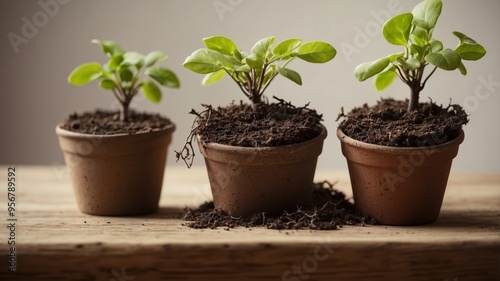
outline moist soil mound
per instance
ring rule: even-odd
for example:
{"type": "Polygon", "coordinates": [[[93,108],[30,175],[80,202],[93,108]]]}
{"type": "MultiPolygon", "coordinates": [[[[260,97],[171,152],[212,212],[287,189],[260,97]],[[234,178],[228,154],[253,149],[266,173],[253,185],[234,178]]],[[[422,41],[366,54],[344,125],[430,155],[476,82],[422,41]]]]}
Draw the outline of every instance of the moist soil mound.
{"type": "Polygon", "coordinates": [[[320,182],[313,185],[311,200],[306,206],[298,206],[294,211],[284,211],[281,215],[275,216],[271,216],[265,213],[259,212],[247,217],[233,217],[225,213],[219,209],[214,209],[214,202],[208,202],[203,204],[194,210],[187,208],[186,213],[182,220],[190,221],[182,225],[198,229],[224,227],[225,231],[235,227],[264,227],[270,229],[302,229],[325,230],[334,230],[346,225],[355,225],[376,224],[375,220],[368,217],[363,216],[356,212],[354,204],[349,201],[343,193],[334,189],[332,184],[328,182],[320,182]]]}
{"type": "Polygon", "coordinates": [[[354,139],[367,143],[389,146],[402,147],[417,147],[437,145],[453,140],[458,136],[462,126],[468,123],[468,116],[460,105],[451,104],[446,107],[436,104],[431,101],[427,103],[420,103],[418,110],[411,112],[407,112],[409,100],[401,101],[397,101],[393,99],[382,99],[375,105],[370,107],[366,104],[359,108],[355,108],[346,115],[342,112],[338,118],[346,118],[340,123],[339,127],[346,135],[354,139]]]}
{"type": "Polygon", "coordinates": [[[198,115],[197,122],[197,132],[201,137],[201,141],[205,143],[211,142],[233,146],[246,147],[272,147],[300,143],[315,138],[322,132],[319,126],[322,116],[317,114],[314,110],[307,108],[307,105],[303,107],[296,107],[282,100],[278,103],[266,103],[258,104],[255,108],[250,105],[240,102],[240,104],[231,104],[227,107],[215,109],[205,105],[206,110],[200,113],[191,112],[198,115]]]}
{"type": "Polygon", "coordinates": [[[70,131],[87,134],[100,135],[127,134],[135,134],[151,132],[163,129],[172,124],[170,120],[157,114],[141,113],[133,111],[129,111],[129,121],[119,121],[120,111],[111,111],[97,110],[93,112],[85,112],[81,114],[73,113],[65,120],[60,128],[70,131]]]}

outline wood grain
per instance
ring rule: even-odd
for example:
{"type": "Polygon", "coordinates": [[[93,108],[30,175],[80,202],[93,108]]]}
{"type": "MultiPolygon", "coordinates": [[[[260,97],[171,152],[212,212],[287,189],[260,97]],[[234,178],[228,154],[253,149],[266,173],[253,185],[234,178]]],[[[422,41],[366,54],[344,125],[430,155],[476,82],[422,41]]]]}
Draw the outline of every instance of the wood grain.
{"type": "MultiPolygon", "coordinates": [[[[152,215],[133,217],[96,217],[83,214],[77,210],[66,168],[57,166],[19,166],[17,175],[18,185],[17,193],[18,201],[16,237],[17,245],[17,273],[7,273],[6,255],[8,251],[6,227],[2,225],[0,244],[1,255],[0,272],[1,280],[200,280],[407,280],[500,280],[500,175],[451,174],[441,214],[437,222],[428,225],[409,227],[371,226],[359,227],[346,227],[333,231],[280,231],[257,228],[197,230],[184,227],[179,217],[185,206],[195,206],[210,198],[207,176],[203,166],[188,170],[183,167],[167,167],[159,212],[152,215]]],[[[338,181],[336,187],[350,195],[349,179],[346,171],[335,172],[318,171],[316,179],[338,181]]],[[[0,206],[2,223],[7,226],[6,197],[2,191],[0,206]]],[[[6,187],[6,166],[0,166],[0,185],[6,187]]]]}

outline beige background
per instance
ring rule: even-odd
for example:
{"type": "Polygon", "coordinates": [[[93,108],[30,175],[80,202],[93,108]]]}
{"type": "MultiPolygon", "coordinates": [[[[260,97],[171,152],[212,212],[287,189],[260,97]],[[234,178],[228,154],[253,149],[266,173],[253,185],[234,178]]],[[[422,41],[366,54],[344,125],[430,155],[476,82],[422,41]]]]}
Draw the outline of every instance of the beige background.
{"type": "MultiPolygon", "coordinates": [[[[53,129],[70,113],[98,108],[109,109],[117,106],[111,93],[99,89],[97,83],[78,88],[67,84],[66,79],[70,71],[80,63],[97,60],[104,63],[105,58],[97,46],[89,42],[94,38],[116,40],[127,50],[146,52],[161,49],[171,57],[163,65],[175,70],[181,80],[181,90],[164,90],[164,99],[158,106],[138,97],[133,106],[140,110],[157,111],[171,118],[178,125],[168,162],[174,164],[173,149],[180,149],[194,119],[186,113],[204,103],[223,105],[244,97],[229,79],[205,88],[200,85],[202,77],[183,68],[182,63],[191,52],[203,46],[201,38],[215,35],[224,35],[233,39],[241,49],[249,50],[258,39],[276,34],[278,41],[291,37],[327,41],[336,47],[338,54],[332,62],[322,65],[311,65],[296,60],[289,66],[301,73],[304,85],[300,87],[285,79],[277,79],[267,92],[268,96],[277,95],[300,105],[310,102],[324,117],[329,133],[318,167],[328,169],[347,169],[335,132],[337,124],[335,119],[342,105],[347,110],[367,102],[371,104],[381,97],[407,98],[408,90],[400,83],[381,93],[375,91],[372,80],[360,84],[354,77],[353,71],[357,64],[398,51],[396,47],[388,46],[379,31],[388,15],[411,10],[418,0],[319,0],[315,1],[295,0],[150,0],[141,1],[123,0],[85,1],[41,0],[37,1],[1,0],[0,5],[0,36],[2,92],[0,96],[0,164],[48,164],[58,168],[64,162],[53,129]],[[24,43],[14,46],[8,36],[24,36],[24,43]],[[32,23],[36,29],[29,29],[26,22],[32,23]]],[[[500,42],[498,30],[500,26],[500,0],[444,0],[444,10],[434,34],[448,47],[454,48],[458,40],[450,33],[455,30],[462,31],[484,45],[488,53],[482,61],[466,63],[469,73],[465,78],[457,72],[438,71],[428,84],[421,97],[424,101],[430,96],[435,102],[448,104],[449,97],[469,110],[471,122],[465,129],[466,139],[454,164],[454,171],[479,172],[500,172],[500,134],[498,123],[500,119],[500,42]],[[495,83],[483,83],[490,80],[495,83]]],[[[198,157],[196,164],[203,164],[202,159],[198,157]]]]}

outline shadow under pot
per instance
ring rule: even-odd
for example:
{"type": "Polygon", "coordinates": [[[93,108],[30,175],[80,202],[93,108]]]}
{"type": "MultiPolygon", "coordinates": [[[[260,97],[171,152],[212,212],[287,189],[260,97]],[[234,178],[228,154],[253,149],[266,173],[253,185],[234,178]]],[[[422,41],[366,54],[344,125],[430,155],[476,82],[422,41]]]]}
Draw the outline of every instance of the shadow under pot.
{"type": "Polygon", "coordinates": [[[452,163],[459,150],[459,145],[464,141],[464,133],[462,129],[457,138],[440,145],[420,147],[394,147],[377,145],[366,143],[350,138],[338,128],[337,135],[341,142],[342,153],[346,157],[349,171],[355,204],[357,209],[364,214],[376,219],[378,223],[389,225],[416,225],[434,222],[438,218],[440,211],[452,163]]]}
{"type": "Polygon", "coordinates": [[[198,135],[197,138],[200,153],[204,156],[215,207],[235,217],[252,215],[257,212],[266,212],[272,214],[280,214],[283,210],[293,209],[308,202],[311,194],[317,160],[322,151],[323,143],[327,135],[327,129],[321,125],[321,134],[311,140],[296,144],[274,147],[263,147],[259,148],[230,146],[214,143],[202,144],[198,135]]]}
{"type": "Polygon", "coordinates": [[[125,216],[146,214],[156,211],[158,207],[162,186],[168,147],[172,139],[172,134],[176,126],[172,124],[168,127],[161,130],[138,134],[94,135],[78,133],[65,130],[58,125],[56,131],[66,164],[69,169],[77,204],[81,212],[92,215],[111,216],[125,216]]]}

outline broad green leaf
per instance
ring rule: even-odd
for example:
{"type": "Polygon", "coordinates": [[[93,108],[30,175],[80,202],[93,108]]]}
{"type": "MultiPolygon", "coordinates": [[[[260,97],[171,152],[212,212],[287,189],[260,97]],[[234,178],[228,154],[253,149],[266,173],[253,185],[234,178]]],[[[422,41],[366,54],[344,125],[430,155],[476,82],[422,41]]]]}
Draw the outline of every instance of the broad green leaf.
{"type": "Polygon", "coordinates": [[[473,61],[481,59],[486,53],[486,51],[484,47],[479,44],[474,40],[466,35],[462,33],[456,31],[452,33],[457,36],[460,40],[460,44],[459,45],[455,50],[460,56],[462,59],[467,60],[471,60],[473,61]]]}
{"type": "Polygon", "coordinates": [[[464,64],[462,63],[464,62],[461,62],[459,67],[458,68],[461,74],[465,76],[466,74],[467,76],[467,70],[464,64]]]}
{"type": "Polygon", "coordinates": [[[174,72],[166,68],[162,67],[157,67],[149,69],[144,74],[152,78],[161,85],[164,86],[171,88],[179,88],[180,86],[180,82],[178,78],[174,72]]]}
{"type": "Polygon", "coordinates": [[[300,45],[302,41],[299,39],[291,38],[293,39],[287,39],[279,43],[275,46],[273,50],[273,54],[282,59],[287,59],[289,58],[292,51],[300,45]]]}
{"type": "Polygon", "coordinates": [[[274,43],[275,42],[275,38],[273,35],[272,37],[268,37],[260,40],[252,47],[251,52],[252,54],[256,54],[260,58],[264,59],[270,51],[271,47],[274,43]]]}
{"type": "Polygon", "coordinates": [[[460,66],[461,60],[460,56],[454,51],[450,49],[444,49],[436,53],[431,53],[427,55],[426,54],[425,60],[429,63],[433,64],[435,66],[444,70],[454,70],[458,68],[460,66]]]}
{"type": "Polygon", "coordinates": [[[425,51],[425,48],[419,45],[415,44],[411,44],[411,48],[412,54],[415,54],[415,57],[419,60],[421,60],[424,55],[425,51]]]}
{"type": "Polygon", "coordinates": [[[123,59],[122,65],[131,65],[136,66],[139,70],[144,64],[144,59],[143,55],[137,52],[127,52],[123,55],[124,61],[123,59]]]}
{"type": "Polygon", "coordinates": [[[413,20],[413,24],[422,28],[429,31],[434,28],[441,13],[442,8],[442,4],[441,0],[425,0],[420,3],[416,5],[412,12],[413,16],[414,16],[413,20]]]}
{"type": "Polygon", "coordinates": [[[408,65],[408,69],[413,70],[414,70],[418,69],[421,65],[420,61],[414,58],[408,58],[410,59],[406,60],[406,64],[408,65]]]}
{"type": "Polygon", "coordinates": [[[424,29],[420,27],[416,26],[414,26],[414,28],[412,32],[413,36],[413,41],[414,41],[416,45],[422,46],[427,45],[429,40],[430,40],[429,35],[429,33],[424,29]]]}
{"type": "Polygon", "coordinates": [[[295,71],[291,69],[285,68],[277,67],[277,70],[279,74],[289,79],[299,85],[302,85],[302,80],[300,74],[295,71]]]}
{"type": "Polygon", "coordinates": [[[102,81],[101,79],[100,86],[101,88],[106,90],[110,90],[114,89],[116,85],[115,84],[113,80],[109,79],[103,79],[102,81]]]}
{"type": "Polygon", "coordinates": [[[250,66],[246,64],[243,65],[236,68],[237,73],[238,72],[245,72],[249,73],[251,70],[250,66]]]}
{"type": "Polygon", "coordinates": [[[313,41],[302,44],[298,49],[296,53],[291,55],[296,56],[305,61],[312,63],[324,63],[329,61],[335,57],[336,53],[335,48],[331,45],[327,43],[319,41],[313,41]]]}
{"type": "Polygon", "coordinates": [[[226,73],[226,71],[222,69],[221,70],[207,74],[206,75],[202,81],[202,85],[205,86],[211,85],[212,84],[218,81],[224,77],[226,73]]]}
{"type": "Polygon", "coordinates": [[[396,77],[395,67],[391,67],[377,75],[375,79],[375,85],[377,90],[380,91],[384,90],[392,84],[396,77]]]}
{"type": "Polygon", "coordinates": [[[368,62],[358,65],[355,69],[355,74],[356,78],[360,81],[364,81],[369,78],[381,72],[389,65],[390,61],[389,57],[385,57],[372,62],[368,62]]]}
{"type": "Polygon", "coordinates": [[[394,45],[406,46],[408,42],[410,34],[412,24],[413,16],[411,13],[405,13],[396,16],[387,21],[384,25],[382,30],[385,38],[388,42],[394,45]]]}
{"type": "Polygon", "coordinates": [[[395,61],[400,57],[404,57],[405,53],[403,52],[399,53],[392,54],[389,56],[388,57],[390,61],[390,62],[394,62],[395,61]]]}
{"type": "Polygon", "coordinates": [[[443,50],[443,43],[438,40],[433,39],[433,40],[430,41],[430,46],[432,54],[433,53],[439,52],[439,51],[443,50]]]}
{"type": "Polygon", "coordinates": [[[161,90],[155,82],[151,81],[144,81],[141,86],[142,91],[146,98],[152,102],[157,103],[161,101],[162,94],[161,90]]]}
{"type": "Polygon", "coordinates": [[[230,69],[234,68],[231,62],[223,55],[217,52],[213,51],[209,49],[203,48],[204,49],[199,49],[194,52],[189,56],[188,56],[183,64],[184,67],[194,72],[201,74],[206,74],[218,71],[224,67],[230,69]]]}
{"type": "Polygon", "coordinates": [[[121,82],[122,81],[127,81],[129,82],[133,80],[133,76],[134,76],[131,70],[127,68],[121,68],[119,74],[121,82]]]}
{"type": "Polygon", "coordinates": [[[102,73],[102,68],[100,64],[96,62],[92,62],[90,63],[86,63],[79,66],[72,71],[68,77],[68,83],[79,86],[86,84],[100,77],[102,73]]]}
{"type": "Polygon", "coordinates": [[[239,50],[235,49],[237,50],[234,50],[232,56],[237,60],[241,62],[243,59],[244,58],[242,54],[239,50]]]}
{"type": "Polygon", "coordinates": [[[152,51],[144,57],[144,63],[145,67],[149,67],[153,65],[159,60],[164,60],[168,58],[169,57],[162,52],[160,51],[152,51]]]}
{"type": "Polygon", "coordinates": [[[263,66],[264,62],[262,57],[255,53],[253,53],[251,54],[245,58],[245,61],[247,65],[254,69],[261,69],[263,66]]]}
{"type": "Polygon", "coordinates": [[[118,67],[123,61],[124,60],[123,55],[119,54],[120,55],[113,55],[113,57],[109,60],[108,65],[110,71],[115,71],[118,67]]]}
{"type": "Polygon", "coordinates": [[[263,83],[264,85],[268,83],[270,79],[276,75],[277,75],[277,66],[275,65],[271,65],[266,71],[265,75],[264,76],[263,83]]]}
{"type": "Polygon", "coordinates": [[[206,47],[211,50],[224,54],[224,55],[233,56],[233,53],[238,50],[238,48],[236,44],[230,39],[222,36],[214,36],[212,37],[204,38],[203,41],[206,47]]]}
{"type": "Polygon", "coordinates": [[[104,54],[110,57],[114,56],[115,55],[123,54],[124,52],[121,48],[116,42],[112,41],[103,41],[96,39],[94,39],[90,42],[100,45],[101,48],[104,54]]]}

